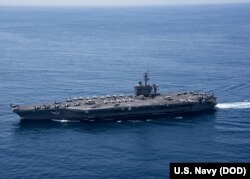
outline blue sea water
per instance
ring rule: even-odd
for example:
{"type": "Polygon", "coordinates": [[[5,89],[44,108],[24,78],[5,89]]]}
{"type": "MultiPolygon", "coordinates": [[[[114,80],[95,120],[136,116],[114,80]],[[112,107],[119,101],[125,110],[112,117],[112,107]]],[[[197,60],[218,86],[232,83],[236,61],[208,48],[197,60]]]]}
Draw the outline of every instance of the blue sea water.
{"type": "Polygon", "coordinates": [[[169,178],[169,162],[250,162],[250,154],[250,86],[250,4],[237,4],[231,5],[151,7],[75,8],[28,8],[0,7],[0,178],[169,178]],[[133,94],[133,85],[142,79],[142,75],[146,70],[150,70],[151,82],[159,83],[160,91],[211,90],[218,96],[218,110],[215,112],[189,116],[169,117],[142,121],[135,119],[125,122],[90,123],[68,122],[33,123],[20,123],[19,118],[9,110],[9,103],[28,104],[63,100],[68,97],[103,95],[116,93],[133,94]]]}

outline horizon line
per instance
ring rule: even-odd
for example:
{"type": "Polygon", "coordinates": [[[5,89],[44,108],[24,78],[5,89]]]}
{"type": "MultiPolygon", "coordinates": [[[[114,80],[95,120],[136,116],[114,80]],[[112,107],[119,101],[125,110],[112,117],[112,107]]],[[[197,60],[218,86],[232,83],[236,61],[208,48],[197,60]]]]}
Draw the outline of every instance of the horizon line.
{"type": "Polygon", "coordinates": [[[1,5],[0,3],[0,7],[38,7],[59,7],[57,8],[63,7],[61,8],[73,7],[77,8],[77,7],[81,8],[82,7],[96,7],[100,8],[111,7],[155,7],[162,6],[166,7],[173,6],[198,6],[215,5],[225,5],[242,4],[250,4],[250,2],[215,2],[208,2],[206,3],[187,3],[177,4],[179,3],[173,4],[136,4],[130,5],[126,4],[114,5],[109,4],[95,5],[86,5],[80,4],[82,5],[66,4],[62,5],[58,4],[56,5],[52,4],[42,5],[26,5],[28,4],[22,5],[24,4],[8,5],[7,4],[1,5]]]}

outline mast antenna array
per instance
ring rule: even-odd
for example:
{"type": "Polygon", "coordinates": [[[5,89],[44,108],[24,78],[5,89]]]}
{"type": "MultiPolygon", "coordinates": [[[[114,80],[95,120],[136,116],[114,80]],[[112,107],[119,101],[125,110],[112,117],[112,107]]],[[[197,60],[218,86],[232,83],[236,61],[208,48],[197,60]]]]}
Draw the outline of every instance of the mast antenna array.
{"type": "Polygon", "coordinates": [[[145,72],[144,76],[145,86],[147,86],[147,83],[149,79],[149,71],[145,72]]]}

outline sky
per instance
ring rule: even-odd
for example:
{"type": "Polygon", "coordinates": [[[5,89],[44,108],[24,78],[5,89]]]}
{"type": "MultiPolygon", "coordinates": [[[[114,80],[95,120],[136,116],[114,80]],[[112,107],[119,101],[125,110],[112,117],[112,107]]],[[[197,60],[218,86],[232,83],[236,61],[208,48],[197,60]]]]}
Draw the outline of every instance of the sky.
{"type": "Polygon", "coordinates": [[[194,4],[204,4],[225,3],[231,3],[250,2],[250,0],[0,0],[0,6],[52,6],[128,6],[149,5],[175,5],[194,4]]]}

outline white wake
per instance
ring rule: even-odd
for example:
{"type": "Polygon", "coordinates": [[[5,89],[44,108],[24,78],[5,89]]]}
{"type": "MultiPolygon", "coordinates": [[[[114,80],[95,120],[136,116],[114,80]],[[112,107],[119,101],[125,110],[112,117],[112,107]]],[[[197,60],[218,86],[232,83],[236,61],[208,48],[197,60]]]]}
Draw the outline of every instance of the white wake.
{"type": "Polygon", "coordinates": [[[81,122],[77,120],[72,120],[60,119],[62,120],[58,119],[53,119],[51,120],[55,122],[66,123],[77,122],[81,122]]]}
{"type": "Polygon", "coordinates": [[[240,102],[224,103],[220,103],[216,105],[217,108],[222,109],[245,109],[250,108],[250,102],[248,101],[244,101],[246,102],[240,102]]]}

